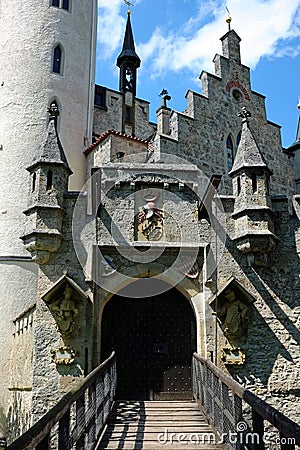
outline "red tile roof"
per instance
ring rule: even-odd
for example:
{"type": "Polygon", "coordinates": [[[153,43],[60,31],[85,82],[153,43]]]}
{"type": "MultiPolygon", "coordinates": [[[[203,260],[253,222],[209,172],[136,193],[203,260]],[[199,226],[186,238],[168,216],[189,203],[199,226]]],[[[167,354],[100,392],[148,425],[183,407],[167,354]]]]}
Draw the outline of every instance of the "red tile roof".
{"type": "Polygon", "coordinates": [[[138,142],[144,145],[148,145],[148,141],[143,139],[128,135],[124,133],[118,132],[114,130],[108,130],[98,137],[96,141],[89,146],[83,153],[86,155],[88,154],[104,140],[110,135],[120,136],[121,137],[138,142]]]}

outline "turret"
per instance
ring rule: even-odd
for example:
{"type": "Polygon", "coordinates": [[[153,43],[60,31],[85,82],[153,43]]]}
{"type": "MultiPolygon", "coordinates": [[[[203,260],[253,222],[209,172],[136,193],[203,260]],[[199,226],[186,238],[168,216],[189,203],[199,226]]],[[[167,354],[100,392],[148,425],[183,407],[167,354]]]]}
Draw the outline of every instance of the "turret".
{"type": "MultiPolygon", "coordinates": [[[[8,410],[15,410],[13,404],[26,405],[30,404],[27,380],[15,390],[9,376],[9,365],[14,328],[13,320],[36,302],[37,292],[37,277],[38,267],[33,262],[20,237],[25,234],[26,217],[23,212],[29,205],[29,186],[33,182],[26,168],[32,164],[35,149],[42,149],[44,136],[48,126],[48,109],[55,100],[60,110],[58,125],[61,141],[74,175],[70,178],[70,189],[77,190],[82,188],[85,173],[83,151],[91,138],[91,127],[93,107],[97,13],[98,9],[96,0],[80,1],[52,0],[28,2],[11,0],[0,6],[0,36],[2,44],[0,59],[0,170],[1,174],[0,187],[0,250],[1,272],[0,295],[0,344],[3,360],[0,393],[0,408],[3,413],[0,418],[0,436],[5,433],[5,415],[8,410]]],[[[56,168],[52,166],[54,182],[56,168]]],[[[28,417],[25,413],[18,417],[28,417]]]]}
{"type": "Polygon", "coordinates": [[[232,169],[228,174],[232,177],[233,187],[233,191],[235,198],[234,210],[232,217],[235,221],[235,235],[234,239],[239,250],[249,256],[248,260],[250,264],[259,265],[267,265],[267,254],[273,250],[278,239],[273,233],[273,213],[271,207],[270,184],[270,177],[272,173],[264,159],[261,153],[257,143],[249,126],[249,122],[250,112],[244,107],[241,113],[239,114],[242,119],[242,130],[241,137],[232,169]]]}
{"type": "Polygon", "coordinates": [[[117,59],[117,65],[120,69],[119,88],[120,92],[124,94],[123,99],[122,129],[126,134],[135,135],[135,103],[137,80],[137,70],[140,66],[141,61],[135,51],[135,48],[133,35],[130,18],[130,11],[127,12],[127,21],[125,33],[122,50],[117,59]]]}
{"type": "Polygon", "coordinates": [[[119,89],[121,93],[131,92],[135,98],[136,94],[137,70],[140,66],[140,59],[136,53],[135,48],[133,35],[130,18],[130,12],[128,11],[126,28],[125,33],[122,50],[120,54],[117,59],[117,65],[120,69],[119,89]]]}
{"type": "Polygon", "coordinates": [[[27,217],[26,233],[22,238],[24,242],[26,249],[31,253],[33,261],[39,264],[47,264],[52,254],[57,251],[60,246],[62,239],[62,224],[64,208],[64,194],[68,189],[68,182],[69,176],[73,173],[70,169],[62,146],[57,131],[57,121],[59,114],[57,106],[54,102],[49,109],[49,123],[44,144],[38,157],[27,169],[31,175],[31,192],[30,207],[24,211],[27,217]]]}

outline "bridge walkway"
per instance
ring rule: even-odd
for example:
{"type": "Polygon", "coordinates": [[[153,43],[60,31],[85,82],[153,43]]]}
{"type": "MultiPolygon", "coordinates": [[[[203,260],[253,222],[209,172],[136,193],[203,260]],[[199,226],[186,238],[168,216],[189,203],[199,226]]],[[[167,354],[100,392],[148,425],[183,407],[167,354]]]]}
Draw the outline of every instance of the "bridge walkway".
{"type": "Polygon", "coordinates": [[[161,448],[166,450],[183,448],[183,446],[206,450],[220,448],[223,446],[217,444],[219,440],[212,428],[207,422],[196,402],[182,401],[131,401],[116,401],[108,419],[107,425],[96,448],[97,450],[120,449],[138,449],[157,450],[161,448]]]}

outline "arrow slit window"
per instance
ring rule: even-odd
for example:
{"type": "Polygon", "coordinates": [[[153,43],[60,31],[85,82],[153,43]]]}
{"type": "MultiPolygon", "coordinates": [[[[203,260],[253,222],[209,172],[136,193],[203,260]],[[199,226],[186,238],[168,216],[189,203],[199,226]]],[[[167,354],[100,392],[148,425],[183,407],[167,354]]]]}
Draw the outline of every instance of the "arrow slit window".
{"type": "Polygon", "coordinates": [[[228,171],[230,171],[232,169],[234,157],[234,151],[233,142],[231,136],[228,136],[226,141],[226,145],[227,161],[228,171]]]}

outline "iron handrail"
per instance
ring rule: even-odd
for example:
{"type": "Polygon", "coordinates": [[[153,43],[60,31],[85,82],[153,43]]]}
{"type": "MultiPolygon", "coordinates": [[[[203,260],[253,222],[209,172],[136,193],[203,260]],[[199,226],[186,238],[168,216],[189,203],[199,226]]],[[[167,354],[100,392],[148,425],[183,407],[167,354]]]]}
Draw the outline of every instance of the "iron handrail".
{"type": "Polygon", "coordinates": [[[80,450],[92,449],[96,441],[103,429],[114,400],[116,385],[116,357],[114,351],[110,357],[93,370],[77,387],[66,394],[40,419],[22,435],[7,447],[7,450],[47,450],[51,448],[56,448],[59,450],[67,450],[71,448],[76,444],[76,449],[80,450]],[[73,417],[75,425],[71,426],[72,407],[76,410],[73,417]],[[108,378],[110,383],[106,384],[108,378]],[[53,445],[53,441],[57,443],[53,445]]]}
{"type": "Polygon", "coordinates": [[[193,359],[193,393],[209,420],[221,436],[228,434],[228,426],[233,432],[237,431],[236,435],[243,433],[248,433],[251,437],[246,444],[242,437],[231,445],[232,448],[250,448],[262,450],[265,448],[265,436],[267,432],[267,428],[264,423],[265,420],[278,430],[280,435],[280,440],[279,444],[281,448],[291,450],[295,448],[295,445],[300,445],[300,426],[250,391],[242,386],[207,359],[202,357],[194,352],[193,359]],[[244,415],[242,405],[243,400],[251,410],[251,429],[239,429],[238,424],[249,425],[247,418],[244,421],[244,415]],[[229,405],[229,411],[226,411],[226,404],[229,405]],[[208,391],[211,384],[211,392],[208,391]],[[206,371],[202,369],[206,366],[206,371]]]}

